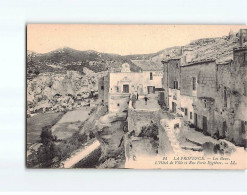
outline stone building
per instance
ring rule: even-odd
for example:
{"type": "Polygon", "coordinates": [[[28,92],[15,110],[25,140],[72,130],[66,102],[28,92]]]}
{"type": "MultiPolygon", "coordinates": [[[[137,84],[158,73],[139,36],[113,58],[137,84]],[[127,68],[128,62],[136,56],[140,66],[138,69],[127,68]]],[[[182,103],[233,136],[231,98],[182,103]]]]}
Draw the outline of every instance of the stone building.
{"type": "Polygon", "coordinates": [[[224,138],[237,144],[245,146],[246,144],[246,132],[247,110],[247,99],[246,94],[247,84],[246,80],[247,78],[246,74],[247,66],[247,47],[241,47],[233,49],[233,60],[217,64],[217,90],[215,116],[215,129],[216,133],[220,138],[224,138]]]}
{"type": "Polygon", "coordinates": [[[215,60],[211,59],[204,60],[191,62],[181,67],[181,109],[183,112],[184,119],[193,123],[195,127],[203,131],[203,133],[208,134],[213,131],[214,118],[213,114],[216,91],[216,64],[215,60]]]}
{"type": "Polygon", "coordinates": [[[180,110],[180,61],[181,57],[176,57],[178,58],[170,58],[166,60],[162,61],[162,62],[164,66],[163,71],[164,71],[163,82],[164,93],[165,103],[169,110],[175,113],[179,112],[180,110]]]}
{"type": "Polygon", "coordinates": [[[247,102],[246,92],[247,93],[246,71],[247,67],[247,46],[243,47],[235,48],[233,50],[233,60],[224,61],[219,63],[214,59],[207,59],[196,61],[191,60],[187,61],[184,54],[175,58],[166,59],[162,61],[164,74],[163,79],[163,87],[165,91],[164,101],[171,112],[175,113],[182,114],[184,121],[187,121],[194,125],[196,129],[207,135],[210,135],[217,138],[224,138],[237,144],[240,145],[246,146],[247,102]]]}
{"type": "Polygon", "coordinates": [[[142,61],[138,61],[139,66],[144,70],[140,72],[131,72],[129,64],[123,63],[121,71],[109,71],[108,75],[104,77],[99,79],[98,94],[99,92],[99,101],[105,104],[108,108],[109,112],[122,112],[127,110],[128,106],[129,99],[131,94],[139,95],[141,97],[150,94],[155,93],[162,88],[162,80],[163,74],[162,69],[157,69],[156,65],[155,68],[153,62],[145,60],[140,60],[142,61]]]}

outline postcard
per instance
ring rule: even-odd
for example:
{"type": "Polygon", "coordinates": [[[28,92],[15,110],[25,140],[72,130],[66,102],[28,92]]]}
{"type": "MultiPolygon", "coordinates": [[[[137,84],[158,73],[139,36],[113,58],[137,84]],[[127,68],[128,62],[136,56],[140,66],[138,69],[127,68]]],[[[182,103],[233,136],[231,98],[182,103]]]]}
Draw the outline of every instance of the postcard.
{"type": "Polygon", "coordinates": [[[56,169],[63,168],[124,169],[247,169],[247,26],[233,25],[131,25],[75,24],[27,24],[26,79],[26,168],[51,168],[56,169]]]}

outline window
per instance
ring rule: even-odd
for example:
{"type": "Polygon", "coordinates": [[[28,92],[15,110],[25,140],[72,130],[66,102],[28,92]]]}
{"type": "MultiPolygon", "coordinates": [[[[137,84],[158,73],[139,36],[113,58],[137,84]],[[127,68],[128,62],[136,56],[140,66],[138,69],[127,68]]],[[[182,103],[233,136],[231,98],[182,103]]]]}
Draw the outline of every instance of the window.
{"type": "Polygon", "coordinates": [[[104,86],[101,86],[101,90],[104,90],[104,86]]]}
{"type": "Polygon", "coordinates": [[[245,122],[243,121],[241,121],[241,132],[240,130],[241,134],[245,134],[246,133],[245,128],[245,122]]]}
{"type": "Polygon", "coordinates": [[[174,87],[172,88],[177,89],[178,89],[178,81],[174,81],[173,85],[174,83],[174,87]]]}
{"type": "Polygon", "coordinates": [[[150,72],[150,80],[153,80],[153,74],[154,73],[150,72]]]}
{"type": "Polygon", "coordinates": [[[192,119],[192,112],[190,112],[190,119],[192,119]]]}
{"type": "Polygon", "coordinates": [[[123,85],[123,93],[129,93],[129,85],[123,85]]]}
{"type": "Polygon", "coordinates": [[[196,90],[196,78],[194,77],[192,77],[192,89],[195,90],[196,90]]]}
{"type": "Polygon", "coordinates": [[[247,63],[247,53],[244,53],[244,63],[247,63]]]}
{"type": "Polygon", "coordinates": [[[223,96],[224,102],[224,107],[227,107],[227,91],[226,87],[224,87],[224,93],[223,91],[224,94],[224,98],[223,96]]]}
{"type": "Polygon", "coordinates": [[[188,110],[189,109],[185,108],[185,116],[189,115],[188,114],[188,110]]]}
{"type": "Polygon", "coordinates": [[[119,107],[120,105],[118,102],[117,106],[119,107]]]}

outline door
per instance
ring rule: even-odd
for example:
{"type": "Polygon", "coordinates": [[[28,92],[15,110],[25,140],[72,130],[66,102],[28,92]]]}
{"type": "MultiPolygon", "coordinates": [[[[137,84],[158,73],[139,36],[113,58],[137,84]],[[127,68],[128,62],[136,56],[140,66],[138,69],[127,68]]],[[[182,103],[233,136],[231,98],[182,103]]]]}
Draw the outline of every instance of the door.
{"type": "Polygon", "coordinates": [[[203,116],[203,133],[206,134],[207,134],[207,117],[203,116]]]}
{"type": "Polygon", "coordinates": [[[194,113],[194,124],[197,129],[198,124],[197,126],[197,115],[198,114],[194,113]]]}
{"type": "Polygon", "coordinates": [[[123,93],[129,93],[129,85],[123,85],[123,93]]]}
{"type": "Polygon", "coordinates": [[[226,121],[223,122],[222,133],[222,137],[225,138],[226,137],[227,127],[226,121]]]}
{"type": "Polygon", "coordinates": [[[175,114],[176,110],[176,103],[174,102],[172,102],[172,112],[174,112],[175,114]]]}

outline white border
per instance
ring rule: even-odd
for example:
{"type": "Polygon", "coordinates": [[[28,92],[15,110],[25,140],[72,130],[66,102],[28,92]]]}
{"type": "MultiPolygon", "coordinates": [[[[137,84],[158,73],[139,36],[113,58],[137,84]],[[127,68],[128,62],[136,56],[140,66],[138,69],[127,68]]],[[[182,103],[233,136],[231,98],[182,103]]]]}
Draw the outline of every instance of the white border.
{"type": "Polygon", "coordinates": [[[6,1],[2,0],[0,4],[0,63],[1,67],[0,76],[0,169],[0,191],[221,191],[247,191],[247,176],[246,171],[219,171],[151,170],[26,170],[24,161],[25,139],[25,125],[24,121],[25,105],[25,23],[32,23],[139,23],[144,24],[148,23],[163,24],[246,24],[247,20],[247,1],[243,0],[236,0],[232,1],[228,0],[209,0],[205,1],[195,0],[172,0],[168,1],[160,0],[147,1],[141,0],[87,0],[89,1],[75,0],[68,1],[62,0],[21,0],[10,0],[6,1]]]}

